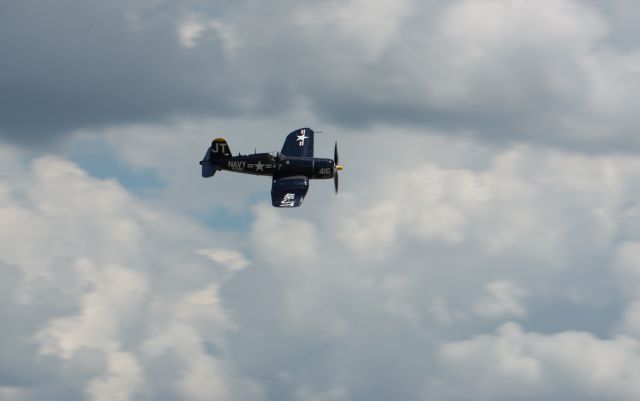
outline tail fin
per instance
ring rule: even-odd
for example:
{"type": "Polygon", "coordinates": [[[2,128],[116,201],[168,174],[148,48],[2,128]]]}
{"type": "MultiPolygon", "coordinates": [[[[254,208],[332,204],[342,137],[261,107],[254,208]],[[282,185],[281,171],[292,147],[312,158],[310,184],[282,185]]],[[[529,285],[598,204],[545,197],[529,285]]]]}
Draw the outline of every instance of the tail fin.
{"type": "Polygon", "coordinates": [[[231,154],[227,141],[221,138],[216,138],[218,139],[213,140],[211,146],[208,148],[203,160],[199,163],[202,165],[202,177],[207,178],[213,176],[217,170],[215,164],[212,162],[218,159],[227,157],[231,157],[231,154]]]}
{"type": "Polygon", "coordinates": [[[232,155],[229,147],[225,139],[221,138],[217,138],[212,141],[211,148],[211,154],[214,159],[217,158],[231,157],[232,155]]]}

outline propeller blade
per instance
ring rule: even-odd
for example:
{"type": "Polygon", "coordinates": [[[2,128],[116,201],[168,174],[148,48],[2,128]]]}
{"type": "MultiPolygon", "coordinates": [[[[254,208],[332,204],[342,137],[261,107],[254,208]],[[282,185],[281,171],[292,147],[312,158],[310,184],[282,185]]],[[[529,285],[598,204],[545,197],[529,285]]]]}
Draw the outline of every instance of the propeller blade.
{"type": "Polygon", "coordinates": [[[342,170],[342,166],[339,165],[338,146],[336,140],[335,144],[334,153],[334,166],[335,164],[334,179],[335,193],[338,194],[339,184],[338,171],[342,170]]]}

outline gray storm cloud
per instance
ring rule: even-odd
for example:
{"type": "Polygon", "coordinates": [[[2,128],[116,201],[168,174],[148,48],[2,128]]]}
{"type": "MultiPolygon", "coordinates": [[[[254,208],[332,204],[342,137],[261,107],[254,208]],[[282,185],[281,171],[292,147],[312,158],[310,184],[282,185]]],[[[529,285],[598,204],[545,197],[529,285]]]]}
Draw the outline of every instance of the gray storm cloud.
{"type": "Polygon", "coordinates": [[[615,1],[607,8],[598,3],[561,0],[553,2],[479,1],[383,2],[364,6],[363,1],[319,2],[220,3],[208,5],[194,1],[177,2],[170,5],[145,2],[111,2],[103,4],[67,0],[63,2],[14,3],[4,8],[1,18],[3,67],[0,82],[3,91],[0,132],[12,141],[48,140],[77,129],[169,120],[176,117],[287,116],[298,109],[308,110],[320,120],[346,127],[366,127],[381,124],[424,127],[501,142],[530,141],[594,150],[635,148],[638,121],[633,106],[639,84],[638,57],[632,40],[624,40],[629,18],[638,9],[628,2],[615,1]]]}

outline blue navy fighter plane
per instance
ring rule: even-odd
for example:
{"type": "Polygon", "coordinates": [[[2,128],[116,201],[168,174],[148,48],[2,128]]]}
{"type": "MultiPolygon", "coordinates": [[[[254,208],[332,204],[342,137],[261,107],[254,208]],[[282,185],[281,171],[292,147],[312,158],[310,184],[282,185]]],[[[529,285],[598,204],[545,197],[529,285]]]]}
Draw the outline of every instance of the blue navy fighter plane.
{"type": "Polygon", "coordinates": [[[334,179],[335,191],[338,192],[338,171],[343,169],[339,164],[337,142],[334,149],[334,159],[314,158],[314,131],[309,128],[301,128],[290,133],[286,138],[281,152],[259,153],[244,155],[232,156],[230,149],[225,139],[219,138],[213,140],[200,164],[202,168],[202,177],[207,178],[213,176],[217,171],[222,170],[248,174],[271,176],[272,180],[271,198],[274,207],[300,207],[308,190],[310,179],[334,179]]]}

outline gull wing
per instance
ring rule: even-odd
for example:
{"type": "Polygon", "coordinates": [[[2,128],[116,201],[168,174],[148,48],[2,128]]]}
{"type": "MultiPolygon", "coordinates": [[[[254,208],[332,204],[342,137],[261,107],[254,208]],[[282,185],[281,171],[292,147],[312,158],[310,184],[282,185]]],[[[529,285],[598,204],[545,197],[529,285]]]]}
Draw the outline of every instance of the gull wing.
{"type": "Polygon", "coordinates": [[[303,176],[290,176],[286,177],[273,177],[271,194],[272,200],[272,205],[275,207],[299,207],[302,203],[309,187],[309,181],[307,177],[303,176]]]}
{"type": "Polygon", "coordinates": [[[296,157],[313,157],[314,151],[314,131],[309,128],[301,128],[291,132],[286,138],[281,153],[282,155],[296,157]]]}

